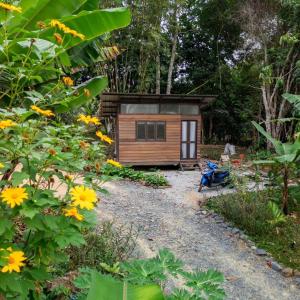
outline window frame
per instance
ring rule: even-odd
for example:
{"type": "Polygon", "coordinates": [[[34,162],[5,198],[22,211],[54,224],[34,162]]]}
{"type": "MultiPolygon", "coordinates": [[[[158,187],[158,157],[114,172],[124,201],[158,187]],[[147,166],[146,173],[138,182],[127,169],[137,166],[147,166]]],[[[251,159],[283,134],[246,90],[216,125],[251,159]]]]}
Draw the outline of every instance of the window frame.
{"type": "Polygon", "coordinates": [[[139,120],[135,121],[135,140],[138,142],[166,142],[166,132],[167,132],[166,128],[167,126],[166,121],[158,120],[156,121],[139,120]],[[138,124],[141,123],[146,123],[145,130],[145,139],[139,139],[138,136],[138,124]],[[147,124],[150,123],[154,123],[155,125],[155,138],[153,139],[149,139],[148,136],[148,128],[147,124]],[[157,126],[159,123],[164,125],[164,139],[158,139],[157,136],[157,126]]]}

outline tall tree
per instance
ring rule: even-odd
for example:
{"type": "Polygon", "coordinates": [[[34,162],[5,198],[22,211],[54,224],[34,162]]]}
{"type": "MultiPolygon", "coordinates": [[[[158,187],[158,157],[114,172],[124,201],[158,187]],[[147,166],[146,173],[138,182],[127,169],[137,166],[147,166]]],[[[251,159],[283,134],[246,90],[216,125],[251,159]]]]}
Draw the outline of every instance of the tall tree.
{"type": "MultiPolygon", "coordinates": [[[[267,132],[275,138],[281,138],[283,126],[281,122],[274,122],[274,120],[284,118],[289,110],[289,106],[287,101],[280,96],[284,93],[294,92],[298,89],[297,74],[299,71],[299,64],[300,54],[298,34],[299,26],[299,21],[295,16],[299,10],[299,4],[295,5],[292,1],[260,0],[250,0],[242,3],[239,9],[241,25],[244,30],[246,39],[252,43],[255,48],[257,62],[261,67],[260,77],[261,81],[261,91],[265,117],[265,124],[267,132]]],[[[272,144],[268,141],[268,148],[272,144]]]]}

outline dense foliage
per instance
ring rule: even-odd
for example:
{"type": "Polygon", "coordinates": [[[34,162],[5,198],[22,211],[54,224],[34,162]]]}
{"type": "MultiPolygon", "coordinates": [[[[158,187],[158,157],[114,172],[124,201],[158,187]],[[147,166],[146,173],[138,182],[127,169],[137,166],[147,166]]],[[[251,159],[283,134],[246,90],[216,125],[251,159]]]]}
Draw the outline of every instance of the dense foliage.
{"type": "MultiPolygon", "coordinates": [[[[126,30],[113,34],[112,41],[116,40],[121,52],[116,61],[101,66],[108,75],[110,91],[117,92],[169,93],[171,86],[171,93],[196,94],[209,94],[218,95],[216,103],[204,113],[205,137],[207,143],[216,143],[230,140],[236,144],[262,146],[266,141],[261,141],[251,125],[251,121],[266,122],[266,129],[273,137],[284,138],[287,133],[293,132],[293,124],[288,123],[284,124],[270,121],[288,116],[292,108],[281,96],[284,92],[295,93],[299,90],[299,17],[300,5],[299,1],[277,0],[250,1],[232,0],[221,1],[213,0],[165,0],[161,1],[122,1],[123,5],[129,6],[133,13],[133,22],[126,30]]],[[[118,5],[121,1],[107,0],[99,4],[103,6],[118,5]]]]}
{"type": "Polygon", "coordinates": [[[77,87],[72,75],[72,49],[87,47],[95,39],[104,34],[128,24],[130,20],[129,12],[124,9],[105,11],[98,10],[96,1],[54,1],[28,1],[24,0],[14,5],[0,2],[1,37],[0,52],[1,105],[0,116],[1,179],[0,226],[0,296],[6,299],[44,299],[45,282],[53,277],[59,264],[68,261],[67,247],[76,247],[85,244],[84,233],[95,225],[95,216],[94,207],[99,199],[97,193],[101,188],[101,183],[109,179],[98,174],[104,159],[104,145],[113,142],[101,130],[99,118],[82,114],[75,117],[70,125],[64,124],[58,113],[67,112],[86,103],[103,90],[107,81],[104,77],[95,77],[77,87]]]}

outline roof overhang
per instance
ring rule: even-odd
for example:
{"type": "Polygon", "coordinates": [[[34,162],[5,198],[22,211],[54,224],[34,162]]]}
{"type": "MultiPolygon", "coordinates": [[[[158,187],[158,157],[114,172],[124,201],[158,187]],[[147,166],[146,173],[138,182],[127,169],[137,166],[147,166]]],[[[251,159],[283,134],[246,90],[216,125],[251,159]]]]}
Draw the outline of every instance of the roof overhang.
{"type": "Polygon", "coordinates": [[[136,103],[139,104],[172,103],[199,104],[200,109],[202,110],[206,108],[213,103],[217,96],[218,95],[179,95],[173,94],[169,95],[163,94],[131,94],[109,93],[104,93],[100,96],[101,102],[101,116],[116,116],[118,109],[118,105],[124,103],[132,104],[136,103]]]}

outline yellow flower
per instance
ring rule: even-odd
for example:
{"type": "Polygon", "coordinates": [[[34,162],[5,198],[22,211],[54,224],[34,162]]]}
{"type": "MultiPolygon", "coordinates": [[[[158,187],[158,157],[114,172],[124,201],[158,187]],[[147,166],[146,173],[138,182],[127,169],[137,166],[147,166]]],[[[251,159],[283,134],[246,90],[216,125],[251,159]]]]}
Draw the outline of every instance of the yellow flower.
{"type": "Polygon", "coordinates": [[[74,85],[74,81],[69,77],[63,77],[63,81],[65,85],[69,86],[73,86],[74,85]]]}
{"type": "Polygon", "coordinates": [[[76,31],[70,28],[61,22],[57,20],[53,19],[52,21],[51,19],[50,26],[52,27],[56,27],[62,31],[67,34],[71,34],[73,37],[77,37],[84,41],[85,37],[83,34],[79,33],[76,31]]]}
{"type": "Polygon", "coordinates": [[[4,266],[1,270],[1,272],[5,273],[7,272],[12,273],[13,271],[18,272],[20,272],[20,267],[26,266],[24,265],[26,264],[22,262],[28,259],[24,256],[24,252],[22,251],[12,251],[11,247],[6,249],[11,252],[9,255],[10,256],[5,257],[7,260],[7,265],[4,266]]]}
{"type": "Polygon", "coordinates": [[[74,176],[69,174],[66,174],[65,177],[66,180],[71,181],[74,179],[74,176]]]}
{"type": "Polygon", "coordinates": [[[113,140],[107,136],[103,134],[101,133],[103,132],[97,131],[96,133],[96,137],[97,136],[99,137],[101,141],[107,142],[108,144],[112,144],[113,142],[113,140]]]}
{"type": "Polygon", "coordinates": [[[9,127],[16,126],[17,124],[11,120],[4,120],[0,121],[0,129],[4,129],[9,127]]]}
{"type": "Polygon", "coordinates": [[[26,189],[21,187],[14,187],[10,188],[6,188],[6,189],[2,191],[1,196],[3,198],[2,201],[7,203],[12,209],[13,207],[21,205],[24,201],[24,200],[28,199],[28,194],[26,193],[26,189]]]}
{"type": "Polygon", "coordinates": [[[113,166],[118,168],[122,168],[123,167],[119,162],[109,159],[108,158],[107,163],[113,166]]]}
{"type": "Polygon", "coordinates": [[[0,7],[6,10],[19,12],[20,13],[22,12],[22,8],[21,7],[17,7],[13,5],[8,4],[0,2],[0,7]]]}
{"type": "Polygon", "coordinates": [[[55,38],[57,43],[60,44],[62,44],[63,40],[62,36],[58,33],[55,33],[54,35],[54,39],[55,38]]]}
{"type": "Polygon", "coordinates": [[[97,200],[97,196],[95,191],[84,186],[77,186],[73,188],[70,191],[71,198],[73,202],[72,203],[73,206],[78,206],[82,209],[92,210],[94,208],[94,204],[97,200]]]}
{"type": "Polygon", "coordinates": [[[40,21],[39,22],[38,20],[37,25],[40,29],[45,29],[46,28],[46,24],[44,22],[40,21]]]}
{"type": "Polygon", "coordinates": [[[76,120],[79,121],[83,122],[88,125],[89,124],[99,125],[101,124],[98,118],[97,117],[93,117],[88,115],[89,116],[86,116],[82,114],[80,114],[78,119],[76,120]]]}
{"type": "Polygon", "coordinates": [[[80,212],[79,214],[77,208],[75,207],[67,209],[63,210],[65,211],[65,214],[63,214],[67,217],[72,217],[78,220],[78,221],[82,221],[84,218],[82,214],[81,216],[80,212]]]}
{"type": "Polygon", "coordinates": [[[50,110],[44,110],[34,105],[33,106],[32,104],[31,109],[40,114],[47,117],[55,116],[55,114],[50,110]]]}
{"type": "Polygon", "coordinates": [[[48,150],[48,152],[51,156],[55,156],[57,154],[56,150],[51,148],[51,149],[48,150]]]}
{"type": "Polygon", "coordinates": [[[90,144],[83,141],[80,141],[79,145],[81,149],[85,149],[89,147],[90,145],[90,144]]]}
{"type": "Polygon", "coordinates": [[[3,165],[0,161],[0,169],[4,168],[5,167],[4,164],[3,165]]]}
{"type": "Polygon", "coordinates": [[[90,97],[91,95],[91,94],[90,90],[85,88],[84,90],[84,94],[86,97],[90,97]]]}

